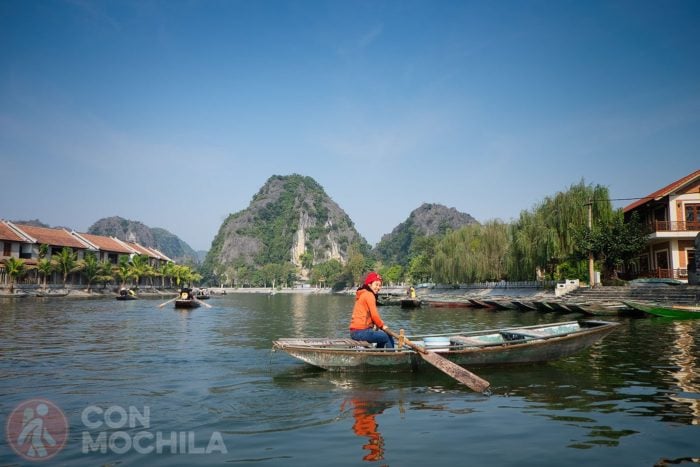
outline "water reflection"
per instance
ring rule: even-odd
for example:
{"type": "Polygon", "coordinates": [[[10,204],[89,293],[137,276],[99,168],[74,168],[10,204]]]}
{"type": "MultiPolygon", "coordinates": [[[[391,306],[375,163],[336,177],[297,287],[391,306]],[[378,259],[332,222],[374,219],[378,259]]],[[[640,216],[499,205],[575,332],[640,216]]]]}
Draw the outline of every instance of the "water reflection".
{"type": "Polygon", "coordinates": [[[678,394],[671,395],[670,398],[675,401],[689,406],[693,416],[693,418],[690,423],[694,425],[700,425],[700,388],[696,382],[698,378],[696,350],[695,347],[695,339],[693,332],[695,328],[688,322],[681,322],[675,321],[672,328],[675,335],[675,351],[670,358],[673,363],[677,366],[677,370],[672,372],[672,374],[682,392],[678,394]]]}
{"type": "MultiPolygon", "coordinates": [[[[127,302],[85,300],[0,303],[0,412],[7,413],[24,398],[44,396],[59,404],[76,424],[86,404],[151,407],[153,429],[168,431],[194,430],[206,440],[214,430],[222,433],[230,453],[218,458],[157,459],[153,465],[201,465],[262,462],[279,465],[326,466],[330,456],[341,466],[369,462],[397,465],[433,462],[431,451],[445,454],[444,464],[460,465],[468,454],[472,459],[489,459],[490,465],[511,465],[513,452],[519,452],[518,465],[612,464],[633,467],[661,462],[672,463],[698,454],[700,386],[700,323],[621,319],[623,326],[586,352],[548,364],[472,369],[492,383],[492,397],[474,393],[433,368],[413,373],[352,374],[326,372],[298,362],[282,352],[270,353],[271,342],[279,337],[346,336],[352,297],[277,294],[273,296],[233,294],[211,299],[215,308],[180,312],[169,307],[158,309],[161,300],[127,302]],[[542,452],[543,439],[547,439],[547,453],[542,452]]],[[[413,333],[494,328],[568,319],[552,314],[429,309],[407,312],[396,306],[381,310],[386,321],[413,333]]],[[[126,458],[108,454],[99,459],[79,454],[79,440],[73,439],[61,462],[72,465],[138,463],[137,456],[126,458]]],[[[16,463],[1,438],[0,465],[16,463]]]]}
{"type": "Polygon", "coordinates": [[[384,459],[384,439],[380,432],[376,417],[384,412],[387,408],[391,407],[392,404],[372,398],[371,394],[357,394],[352,397],[343,401],[341,407],[341,411],[345,411],[347,403],[351,406],[352,414],[354,421],[352,428],[355,435],[366,439],[366,443],[362,445],[362,449],[368,452],[362,458],[363,461],[376,461],[384,459]]]}

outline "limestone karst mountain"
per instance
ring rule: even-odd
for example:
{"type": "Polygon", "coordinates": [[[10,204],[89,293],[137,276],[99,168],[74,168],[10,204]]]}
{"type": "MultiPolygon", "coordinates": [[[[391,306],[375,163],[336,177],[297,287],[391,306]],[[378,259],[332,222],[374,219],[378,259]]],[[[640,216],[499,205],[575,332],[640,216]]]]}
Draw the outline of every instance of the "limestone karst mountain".
{"type": "Polygon", "coordinates": [[[283,265],[292,263],[302,278],[306,276],[311,266],[334,259],[346,263],[351,245],[355,245],[362,251],[368,253],[370,248],[366,241],[356,230],[349,216],[329,197],[321,186],[311,177],[294,174],[285,176],[275,175],[269,178],[244,210],[229,215],[220,228],[204,263],[205,274],[218,277],[225,276],[230,279],[236,275],[236,268],[258,269],[271,264],[283,265]]]}

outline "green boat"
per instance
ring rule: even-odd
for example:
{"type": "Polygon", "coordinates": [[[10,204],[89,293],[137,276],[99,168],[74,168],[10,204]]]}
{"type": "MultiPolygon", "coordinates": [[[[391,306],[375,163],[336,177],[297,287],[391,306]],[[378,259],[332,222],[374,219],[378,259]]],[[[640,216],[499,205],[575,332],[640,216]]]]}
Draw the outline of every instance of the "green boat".
{"type": "Polygon", "coordinates": [[[696,319],[700,318],[700,307],[696,306],[666,305],[651,303],[644,303],[625,301],[624,304],[633,309],[657,316],[679,319],[696,319]]]}

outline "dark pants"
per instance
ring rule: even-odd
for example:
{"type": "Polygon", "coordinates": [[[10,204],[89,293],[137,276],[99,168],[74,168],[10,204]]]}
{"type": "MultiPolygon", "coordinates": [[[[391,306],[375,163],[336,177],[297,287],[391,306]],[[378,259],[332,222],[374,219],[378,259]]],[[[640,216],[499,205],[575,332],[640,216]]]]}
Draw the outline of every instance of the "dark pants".
{"type": "Polygon", "coordinates": [[[394,342],[392,337],[383,331],[379,330],[375,331],[370,328],[365,330],[354,330],[350,332],[351,338],[355,340],[364,341],[377,344],[376,348],[394,348],[394,342]]]}

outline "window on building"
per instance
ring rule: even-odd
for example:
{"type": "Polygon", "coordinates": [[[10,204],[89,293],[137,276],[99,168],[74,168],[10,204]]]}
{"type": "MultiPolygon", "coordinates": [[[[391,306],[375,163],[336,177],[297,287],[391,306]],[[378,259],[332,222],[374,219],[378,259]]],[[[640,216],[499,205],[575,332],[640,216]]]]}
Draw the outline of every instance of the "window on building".
{"type": "Polygon", "coordinates": [[[31,259],[32,257],[32,245],[30,244],[22,244],[20,247],[20,253],[19,257],[23,259],[31,259]]]}
{"type": "Polygon", "coordinates": [[[7,257],[11,256],[11,243],[9,242],[2,242],[4,243],[3,250],[3,256],[7,257]]]}
{"type": "Polygon", "coordinates": [[[700,204],[685,204],[685,212],[686,230],[700,230],[700,204]]]}
{"type": "Polygon", "coordinates": [[[696,251],[692,249],[688,249],[690,250],[687,250],[687,267],[688,271],[696,271],[695,252],[696,251]]]}

